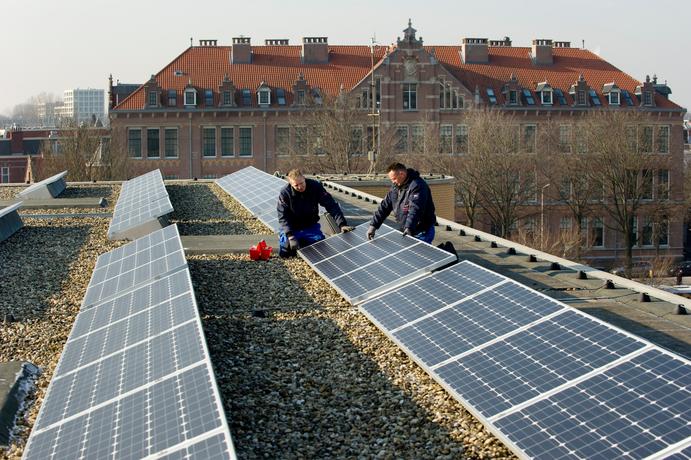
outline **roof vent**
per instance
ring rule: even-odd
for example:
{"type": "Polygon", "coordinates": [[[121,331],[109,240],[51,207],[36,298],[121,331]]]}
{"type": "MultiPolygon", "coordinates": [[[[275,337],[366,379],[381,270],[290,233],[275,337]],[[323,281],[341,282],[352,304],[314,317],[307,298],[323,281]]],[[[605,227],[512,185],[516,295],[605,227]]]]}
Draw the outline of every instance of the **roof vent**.
{"type": "Polygon", "coordinates": [[[268,46],[285,46],[289,45],[289,39],[265,39],[265,45],[268,46]]]}
{"type": "Polygon", "coordinates": [[[175,70],[174,72],[174,76],[178,77],[183,76],[184,76],[184,72],[181,70],[175,70]]]}

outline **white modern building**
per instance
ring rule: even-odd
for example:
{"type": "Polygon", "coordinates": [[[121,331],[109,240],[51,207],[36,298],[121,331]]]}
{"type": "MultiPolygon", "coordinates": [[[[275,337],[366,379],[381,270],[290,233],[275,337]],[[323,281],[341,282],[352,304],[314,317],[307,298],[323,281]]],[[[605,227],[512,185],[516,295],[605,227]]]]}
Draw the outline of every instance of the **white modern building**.
{"type": "Polygon", "coordinates": [[[91,123],[94,118],[104,123],[106,119],[105,104],[105,91],[102,89],[78,89],[73,89],[65,90],[63,96],[63,106],[55,108],[56,116],[63,118],[71,118],[78,124],[83,122],[87,123],[91,123]]]}

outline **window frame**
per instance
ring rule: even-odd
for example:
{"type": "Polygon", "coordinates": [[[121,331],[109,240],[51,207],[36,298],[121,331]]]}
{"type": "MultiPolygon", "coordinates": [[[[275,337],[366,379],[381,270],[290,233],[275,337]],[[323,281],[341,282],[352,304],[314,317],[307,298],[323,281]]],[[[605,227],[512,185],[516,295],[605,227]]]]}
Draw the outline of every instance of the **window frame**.
{"type": "Polygon", "coordinates": [[[267,88],[263,88],[257,91],[257,97],[258,105],[261,106],[267,106],[271,104],[271,90],[267,88]]]}
{"type": "Polygon", "coordinates": [[[135,159],[142,159],[142,130],[141,126],[136,128],[128,128],[127,143],[127,149],[129,157],[135,159]],[[133,149],[132,141],[134,140],[138,142],[137,150],[133,149]],[[139,133],[138,139],[133,139],[131,135],[135,132],[139,133]]]}
{"type": "Polygon", "coordinates": [[[3,166],[1,167],[0,168],[0,183],[9,183],[10,181],[10,167],[8,166],[3,166]]]}
{"type": "Polygon", "coordinates": [[[230,157],[234,157],[235,155],[234,140],[235,142],[234,130],[234,126],[220,126],[220,156],[225,158],[230,157]],[[225,141],[230,140],[229,144],[230,150],[226,150],[228,143],[225,141]],[[230,133],[229,137],[224,134],[230,133]]]}
{"type": "Polygon", "coordinates": [[[209,89],[205,89],[204,92],[204,105],[207,107],[213,107],[214,105],[214,97],[213,90],[209,89]]]}
{"type": "Polygon", "coordinates": [[[202,126],[201,151],[202,155],[202,159],[208,159],[217,157],[216,132],[216,126],[202,126]],[[208,136],[206,135],[212,131],[213,136],[208,136]]]}
{"type": "Polygon", "coordinates": [[[417,83],[402,83],[402,109],[405,111],[417,111],[417,83]]]}
{"type": "Polygon", "coordinates": [[[468,125],[464,124],[459,124],[455,126],[454,139],[454,153],[460,155],[467,154],[469,150],[469,129],[468,125]]]}
{"type": "Polygon", "coordinates": [[[238,129],[238,140],[239,144],[238,149],[238,157],[253,157],[253,128],[250,126],[239,126],[238,129]],[[249,129],[249,136],[244,136],[248,131],[249,129]],[[245,147],[249,147],[248,151],[245,147]]]}
{"type": "Polygon", "coordinates": [[[667,154],[671,151],[669,149],[670,127],[667,125],[662,125],[657,127],[656,133],[655,148],[656,152],[662,154],[667,154]],[[664,131],[664,137],[662,134],[664,131]],[[664,141],[664,145],[662,144],[664,141]]]}
{"type": "Polygon", "coordinates": [[[620,106],[621,104],[621,95],[619,90],[613,90],[609,92],[608,97],[608,104],[611,105],[620,106]]]}
{"type": "Polygon", "coordinates": [[[275,143],[274,141],[275,151],[277,156],[286,156],[290,154],[290,126],[279,126],[281,125],[275,127],[275,143]],[[278,132],[286,132],[285,140],[281,140],[282,136],[278,132]]]}
{"type": "Polygon", "coordinates": [[[440,153],[449,155],[453,154],[453,144],[454,140],[453,133],[453,124],[444,124],[439,126],[439,147],[440,153]]]}
{"type": "Polygon", "coordinates": [[[550,89],[544,89],[541,93],[541,104],[544,105],[553,105],[554,98],[553,97],[553,91],[550,89]],[[548,94],[548,98],[544,97],[548,94]]]}
{"type": "Polygon", "coordinates": [[[178,128],[176,127],[164,127],[164,148],[163,150],[164,158],[179,158],[179,150],[178,141],[179,143],[178,128]],[[172,139],[168,135],[169,132],[174,132],[175,136],[174,143],[172,143],[172,139]],[[169,151],[172,150],[174,154],[170,156],[169,151]],[[169,146],[172,146],[172,149],[169,149],[169,146]]]}
{"type": "Polygon", "coordinates": [[[147,149],[147,159],[160,159],[161,154],[160,143],[160,128],[156,127],[157,128],[146,128],[146,135],[147,139],[146,143],[147,149]],[[155,135],[151,136],[152,132],[155,135]],[[155,153],[152,155],[152,151],[155,153]]]}
{"type": "Polygon", "coordinates": [[[148,106],[151,107],[158,107],[158,92],[156,91],[149,91],[148,94],[148,106]]]}
{"type": "Polygon", "coordinates": [[[195,107],[197,104],[197,91],[194,89],[189,88],[184,90],[184,106],[187,107],[195,107]],[[191,103],[189,97],[191,96],[191,103]]]}
{"type": "Polygon", "coordinates": [[[167,93],[167,104],[169,107],[173,107],[177,106],[177,91],[174,89],[169,89],[167,93]]]}
{"type": "Polygon", "coordinates": [[[395,132],[396,139],[394,147],[396,154],[402,154],[409,152],[409,129],[408,125],[398,125],[395,132]]]}

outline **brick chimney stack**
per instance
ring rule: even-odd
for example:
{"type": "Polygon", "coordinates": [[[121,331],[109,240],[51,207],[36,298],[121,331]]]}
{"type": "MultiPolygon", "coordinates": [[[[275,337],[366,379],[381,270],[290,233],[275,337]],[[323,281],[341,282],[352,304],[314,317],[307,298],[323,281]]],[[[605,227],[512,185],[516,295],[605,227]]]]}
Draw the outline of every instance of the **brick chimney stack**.
{"type": "Polygon", "coordinates": [[[532,42],[532,57],[534,65],[549,65],[553,64],[552,43],[552,39],[533,39],[532,42]]]}
{"type": "Polygon", "coordinates": [[[488,55],[488,40],[485,38],[462,38],[461,56],[464,63],[488,63],[489,60],[488,55]]]}
{"type": "Polygon", "coordinates": [[[251,41],[250,37],[234,37],[232,40],[231,63],[234,64],[247,64],[251,63],[252,59],[251,41]]]}
{"type": "Polygon", "coordinates": [[[328,37],[303,37],[302,50],[302,58],[304,63],[309,64],[323,64],[328,63],[329,59],[328,37]]]}

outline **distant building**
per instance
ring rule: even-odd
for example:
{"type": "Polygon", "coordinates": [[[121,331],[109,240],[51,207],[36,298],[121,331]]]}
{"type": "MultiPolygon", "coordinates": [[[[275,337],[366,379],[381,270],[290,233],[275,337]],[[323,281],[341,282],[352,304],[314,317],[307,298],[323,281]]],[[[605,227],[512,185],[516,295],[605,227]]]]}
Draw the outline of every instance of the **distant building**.
{"type": "Polygon", "coordinates": [[[61,102],[56,102],[39,102],[37,105],[37,114],[39,123],[41,127],[55,127],[57,122],[56,111],[64,104],[61,102]]]}
{"type": "Polygon", "coordinates": [[[39,156],[43,142],[48,141],[51,137],[51,133],[55,136],[55,131],[43,129],[29,129],[14,128],[5,131],[0,140],[0,183],[25,183],[28,161],[29,156],[39,156]]]}
{"type": "Polygon", "coordinates": [[[105,102],[105,91],[102,89],[70,89],[64,91],[62,106],[56,108],[56,114],[59,118],[72,120],[78,125],[82,123],[92,124],[96,120],[103,122],[106,117],[105,102]]]}
{"type": "Polygon", "coordinates": [[[114,86],[113,83],[112,74],[109,77],[109,93],[108,91],[109,108],[113,107],[121,103],[131,94],[139,88],[142,84],[134,84],[120,83],[118,80],[114,86]]]}

